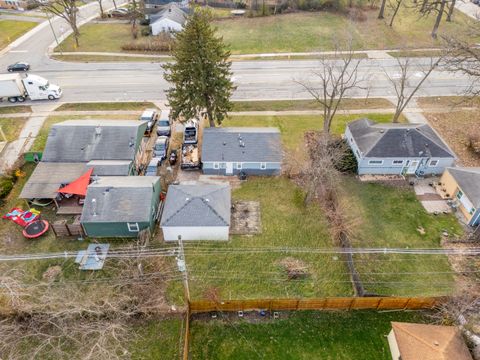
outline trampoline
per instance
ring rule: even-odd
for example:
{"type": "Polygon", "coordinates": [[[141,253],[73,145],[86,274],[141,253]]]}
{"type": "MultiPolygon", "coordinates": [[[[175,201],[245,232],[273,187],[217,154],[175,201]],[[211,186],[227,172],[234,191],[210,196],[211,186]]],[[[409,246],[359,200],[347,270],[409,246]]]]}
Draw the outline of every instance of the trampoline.
{"type": "Polygon", "coordinates": [[[23,235],[27,238],[37,238],[44,234],[44,233],[48,231],[49,227],[49,223],[45,220],[38,220],[30,223],[25,227],[23,231],[23,235]]]}

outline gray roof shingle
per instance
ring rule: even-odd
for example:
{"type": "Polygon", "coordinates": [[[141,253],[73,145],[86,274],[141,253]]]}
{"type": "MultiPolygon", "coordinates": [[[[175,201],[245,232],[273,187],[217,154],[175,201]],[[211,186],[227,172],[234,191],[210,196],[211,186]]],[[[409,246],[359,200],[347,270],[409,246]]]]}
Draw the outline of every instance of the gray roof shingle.
{"type": "Polygon", "coordinates": [[[282,162],[282,152],[280,132],[277,128],[235,127],[227,127],[225,128],[205,128],[203,132],[202,155],[202,161],[219,162],[225,161],[232,162],[282,162]]]}
{"type": "Polygon", "coordinates": [[[463,167],[447,168],[450,173],[469,200],[471,201],[476,208],[480,208],[480,167],[467,168],[463,167]]]}
{"type": "Polygon", "coordinates": [[[19,197],[25,199],[33,199],[37,198],[54,199],[57,195],[57,191],[61,186],[63,184],[67,184],[75,180],[87,171],[86,163],[50,163],[41,161],[36,167],[26,184],[25,184],[19,197]]]}
{"type": "Polygon", "coordinates": [[[51,162],[87,162],[91,160],[133,160],[138,146],[137,141],[145,131],[147,122],[135,120],[69,120],[64,122],[53,125],[48,136],[46,146],[43,154],[42,161],[51,162]]]}
{"type": "Polygon", "coordinates": [[[393,158],[416,157],[427,157],[454,158],[455,156],[448,146],[436,133],[430,126],[423,124],[378,124],[371,120],[367,119],[360,119],[347,124],[357,145],[362,153],[362,157],[393,158]]]}
{"type": "Polygon", "coordinates": [[[164,18],[169,19],[177,23],[182,25],[186,22],[188,14],[185,10],[175,3],[171,3],[167,5],[161,11],[154,15],[150,15],[150,25],[164,18]]]}
{"type": "Polygon", "coordinates": [[[160,181],[160,177],[146,176],[111,176],[100,178],[88,186],[87,192],[81,217],[81,222],[146,222],[151,220],[151,205],[154,194],[154,185],[160,181]]]}
{"type": "Polygon", "coordinates": [[[164,208],[161,220],[161,226],[176,226],[183,227],[206,226],[230,226],[230,220],[231,201],[230,186],[227,184],[223,185],[205,184],[199,184],[195,185],[171,185],[168,190],[164,208]]]}
{"type": "Polygon", "coordinates": [[[87,169],[94,168],[93,175],[104,176],[125,176],[129,175],[129,173],[132,162],[131,160],[92,160],[86,164],[87,169]]]}

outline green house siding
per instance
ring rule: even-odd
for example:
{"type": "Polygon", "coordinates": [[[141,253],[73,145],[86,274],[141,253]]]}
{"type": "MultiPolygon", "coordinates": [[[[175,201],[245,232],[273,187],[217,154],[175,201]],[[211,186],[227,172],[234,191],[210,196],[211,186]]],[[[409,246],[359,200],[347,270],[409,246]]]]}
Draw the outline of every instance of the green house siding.
{"type": "MultiPolygon", "coordinates": [[[[135,231],[129,231],[128,223],[83,223],[83,226],[88,237],[137,237],[139,232],[135,231]]],[[[152,227],[150,222],[139,222],[138,225],[139,231],[152,227]]]]}

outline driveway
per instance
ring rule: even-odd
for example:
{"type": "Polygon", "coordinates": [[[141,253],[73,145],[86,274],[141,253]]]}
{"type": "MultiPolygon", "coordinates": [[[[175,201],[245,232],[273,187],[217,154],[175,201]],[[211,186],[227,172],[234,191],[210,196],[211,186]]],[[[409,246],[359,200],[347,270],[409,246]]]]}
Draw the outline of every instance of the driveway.
{"type": "Polygon", "coordinates": [[[451,209],[446,200],[445,200],[437,193],[433,184],[439,181],[439,178],[435,178],[418,179],[415,181],[414,188],[415,193],[418,199],[427,212],[432,214],[449,213],[451,212],[451,209]]]}

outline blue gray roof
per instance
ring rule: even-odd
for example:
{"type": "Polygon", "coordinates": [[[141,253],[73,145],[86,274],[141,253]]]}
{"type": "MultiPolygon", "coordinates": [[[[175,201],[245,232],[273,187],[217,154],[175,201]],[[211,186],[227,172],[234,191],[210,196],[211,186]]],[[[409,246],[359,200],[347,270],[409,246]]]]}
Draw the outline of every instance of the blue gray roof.
{"type": "Polygon", "coordinates": [[[448,146],[430,126],[425,124],[401,124],[397,123],[381,124],[375,122],[369,119],[360,119],[347,124],[356,144],[362,153],[362,157],[392,158],[421,157],[455,158],[455,156],[448,146]]]}
{"type": "Polygon", "coordinates": [[[168,19],[182,25],[185,24],[188,14],[189,9],[180,7],[177,3],[169,3],[162,8],[162,10],[155,14],[150,15],[150,24],[152,24],[163,19],[168,19]]]}
{"type": "Polygon", "coordinates": [[[277,128],[245,127],[227,127],[225,128],[207,128],[203,129],[202,160],[206,162],[282,162],[282,152],[280,132],[277,128]]]}
{"type": "Polygon", "coordinates": [[[476,208],[480,207],[480,167],[464,168],[466,167],[451,167],[447,169],[463,192],[476,208]]]}
{"type": "Polygon", "coordinates": [[[155,195],[154,186],[160,181],[160,177],[150,176],[108,176],[99,178],[88,186],[81,217],[81,222],[150,222],[152,213],[152,200],[155,195]]]}
{"type": "Polygon", "coordinates": [[[87,169],[94,168],[93,175],[104,176],[125,176],[129,175],[131,166],[132,164],[132,160],[92,160],[86,164],[87,169]]]}
{"type": "Polygon", "coordinates": [[[134,160],[139,144],[137,143],[141,138],[146,128],[147,122],[143,121],[133,120],[69,120],[64,122],[53,125],[48,136],[46,146],[43,154],[42,161],[49,162],[87,162],[91,160],[134,160]]]}
{"type": "Polygon", "coordinates": [[[227,184],[218,185],[214,184],[197,184],[195,185],[173,185],[169,186],[161,221],[161,226],[195,227],[202,226],[230,226],[231,194],[230,186],[227,184]]]}

